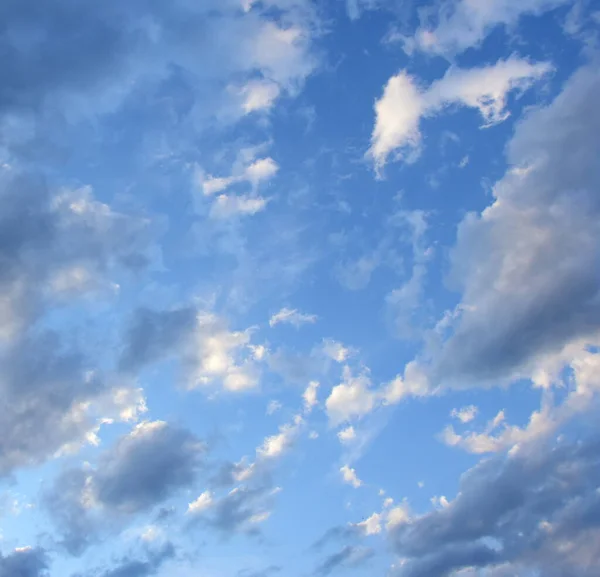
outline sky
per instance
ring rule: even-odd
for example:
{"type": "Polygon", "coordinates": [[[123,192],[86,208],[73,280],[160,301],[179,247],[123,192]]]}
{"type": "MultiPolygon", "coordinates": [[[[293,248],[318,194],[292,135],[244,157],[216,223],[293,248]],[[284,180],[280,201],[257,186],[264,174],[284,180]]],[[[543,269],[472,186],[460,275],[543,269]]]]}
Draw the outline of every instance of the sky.
{"type": "Polygon", "coordinates": [[[597,577],[600,573],[600,7],[594,0],[284,0],[2,0],[0,9],[0,577],[597,577]]]}

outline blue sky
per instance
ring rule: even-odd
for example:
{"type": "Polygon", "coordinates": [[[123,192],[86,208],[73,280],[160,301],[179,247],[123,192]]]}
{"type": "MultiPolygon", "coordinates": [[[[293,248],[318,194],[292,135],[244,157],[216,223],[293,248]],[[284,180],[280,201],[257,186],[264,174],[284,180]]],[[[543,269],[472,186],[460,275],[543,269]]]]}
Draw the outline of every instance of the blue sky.
{"type": "Polygon", "coordinates": [[[600,448],[597,418],[600,392],[600,71],[600,7],[591,0],[400,2],[393,0],[188,0],[160,1],[5,0],[0,7],[0,403],[0,577],[373,577],[596,577],[600,572],[600,448]]]}

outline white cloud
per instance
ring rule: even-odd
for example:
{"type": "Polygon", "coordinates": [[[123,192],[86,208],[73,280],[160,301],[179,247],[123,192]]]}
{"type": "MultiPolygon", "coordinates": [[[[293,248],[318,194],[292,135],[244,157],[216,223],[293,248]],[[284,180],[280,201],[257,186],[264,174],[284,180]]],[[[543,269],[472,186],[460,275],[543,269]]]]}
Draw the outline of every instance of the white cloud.
{"type": "Polygon", "coordinates": [[[430,384],[425,374],[417,363],[413,361],[406,365],[404,376],[399,375],[384,387],[382,392],[383,402],[386,404],[395,404],[408,396],[417,396],[415,397],[425,396],[431,393],[430,384]]]}
{"type": "Polygon", "coordinates": [[[352,443],[356,438],[356,432],[353,426],[349,426],[344,429],[338,432],[337,436],[341,443],[346,444],[352,443]]]}
{"type": "Polygon", "coordinates": [[[239,215],[253,215],[264,210],[267,204],[268,200],[262,197],[252,197],[244,195],[237,196],[232,195],[221,194],[215,200],[211,207],[209,214],[211,218],[220,219],[227,219],[239,215]]]}
{"type": "Polygon", "coordinates": [[[211,507],[214,503],[213,494],[209,491],[205,491],[195,500],[188,505],[188,514],[199,514],[205,511],[211,507]]]}
{"type": "Polygon", "coordinates": [[[281,426],[278,434],[266,438],[261,447],[257,449],[257,457],[264,459],[271,459],[280,457],[290,448],[298,434],[304,422],[301,416],[297,415],[292,422],[281,426]]]}
{"type": "Polygon", "coordinates": [[[450,506],[450,503],[445,496],[441,495],[443,496],[435,496],[430,499],[431,502],[434,507],[444,509],[450,506]]]}
{"type": "Polygon", "coordinates": [[[407,504],[404,501],[403,503],[389,510],[387,517],[386,528],[389,530],[404,524],[410,523],[411,519],[411,515],[410,510],[407,504]]]}
{"type": "Polygon", "coordinates": [[[538,15],[568,2],[570,0],[525,0],[517,2],[513,0],[488,0],[484,2],[474,2],[470,0],[451,0],[440,5],[439,11],[435,16],[435,23],[419,27],[412,38],[402,37],[406,50],[410,52],[415,49],[437,54],[454,54],[479,45],[493,28],[500,25],[513,26],[523,15],[538,15]]]}
{"type": "Polygon", "coordinates": [[[317,392],[319,387],[319,382],[315,381],[311,381],[308,386],[305,390],[303,394],[304,405],[304,409],[305,413],[311,412],[314,407],[318,402],[317,396],[317,392]]]}
{"type": "Polygon", "coordinates": [[[433,82],[426,90],[420,87],[414,78],[402,71],[388,80],[382,96],[375,104],[376,117],[368,156],[372,159],[379,175],[391,153],[395,152],[397,157],[413,161],[419,153],[421,142],[420,122],[422,118],[437,115],[452,104],[478,109],[486,127],[502,121],[510,114],[506,109],[506,98],[511,91],[522,92],[553,69],[548,63],[535,63],[513,56],[493,65],[467,69],[450,67],[442,78],[433,82]]]}
{"type": "Polygon", "coordinates": [[[326,408],[330,421],[335,425],[345,422],[352,418],[361,417],[371,412],[375,407],[377,398],[376,394],[371,387],[371,382],[368,376],[364,375],[353,376],[350,368],[346,366],[343,371],[343,382],[333,388],[329,396],[326,401],[326,408]]]}
{"type": "Polygon", "coordinates": [[[311,324],[317,322],[317,316],[313,314],[307,314],[299,312],[297,309],[290,309],[286,307],[281,309],[280,311],[272,315],[269,321],[269,325],[272,327],[276,326],[277,324],[286,323],[290,324],[297,328],[304,324],[311,324]]]}
{"type": "Polygon", "coordinates": [[[250,156],[250,163],[236,169],[232,175],[225,177],[215,177],[196,166],[194,178],[196,185],[202,192],[204,198],[198,198],[198,210],[206,210],[212,219],[225,220],[245,215],[250,216],[263,211],[270,200],[257,194],[257,190],[260,185],[272,179],[278,172],[279,166],[271,157],[265,157],[254,160],[250,156]],[[251,186],[252,192],[239,194],[226,193],[227,189],[235,185],[244,183],[251,186]],[[207,208],[203,208],[208,204],[207,208]]]}
{"type": "Polygon", "coordinates": [[[451,417],[455,418],[464,424],[468,423],[475,419],[475,418],[478,413],[478,408],[474,405],[470,405],[457,409],[453,409],[450,414],[451,417]]]}
{"type": "Polygon", "coordinates": [[[378,513],[374,513],[364,521],[357,523],[356,527],[360,528],[366,536],[375,535],[381,533],[382,528],[381,525],[382,519],[382,515],[378,513]]]}
{"type": "Polygon", "coordinates": [[[347,465],[345,465],[340,468],[340,472],[345,483],[350,485],[354,487],[354,488],[358,488],[362,486],[362,481],[358,477],[355,470],[347,465]]]}
{"type": "Polygon", "coordinates": [[[346,361],[353,352],[352,349],[345,346],[341,343],[337,341],[327,339],[323,342],[322,349],[323,353],[328,357],[337,362],[342,363],[346,361]]]}
{"type": "Polygon", "coordinates": [[[274,104],[280,93],[280,88],[278,84],[267,80],[252,80],[245,84],[239,91],[242,98],[242,102],[241,106],[245,114],[257,111],[270,109],[274,104]]]}
{"type": "Polygon", "coordinates": [[[404,376],[399,375],[390,382],[375,388],[367,374],[353,375],[351,370],[348,366],[344,367],[342,376],[343,382],[338,385],[334,386],[326,402],[326,408],[331,423],[335,426],[353,419],[360,419],[381,406],[397,404],[406,397],[419,397],[433,394],[428,378],[419,365],[414,361],[406,364],[404,376]]]}
{"type": "Polygon", "coordinates": [[[255,187],[262,182],[270,180],[279,172],[279,166],[270,156],[265,158],[262,158],[255,161],[247,167],[244,174],[244,178],[250,182],[255,187]]]}

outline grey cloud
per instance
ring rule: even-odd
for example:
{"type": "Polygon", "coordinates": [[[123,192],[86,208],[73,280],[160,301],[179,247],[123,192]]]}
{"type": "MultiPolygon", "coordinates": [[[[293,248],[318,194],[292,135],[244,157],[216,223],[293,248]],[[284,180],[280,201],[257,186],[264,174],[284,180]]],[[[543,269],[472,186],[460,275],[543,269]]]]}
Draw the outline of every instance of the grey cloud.
{"type": "MultiPolygon", "coordinates": [[[[206,0],[200,3],[178,0],[167,3],[134,0],[125,3],[112,0],[83,7],[77,0],[52,0],[41,5],[34,0],[9,0],[0,6],[0,64],[4,80],[0,92],[0,113],[18,114],[34,121],[38,128],[50,117],[96,116],[117,110],[139,86],[163,89],[174,68],[184,71],[193,86],[193,92],[207,98],[216,97],[207,93],[206,85],[215,80],[215,93],[220,80],[232,74],[249,75],[258,71],[287,90],[297,86],[314,69],[315,61],[303,48],[292,52],[284,64],[278,59],[254,49],[256,40],[263,32],[264,17],[255,11],[243,15],[237,0],[206,0]],[[208,53],[211,58],[197,58],[208,53]]],[[[291,3],[281,14],[282,21],[302,22],[308,26],[312,20],[310,9],[296,11],[291,3]]],[[[208,107],[197,107],[193,116],[201,116],[208,107]]]]}
{"type": "Polygon", "coordinates": [[[13,552],[4,556],[0,553],[0,577],[47,577],[48,562],[46,553],[43,549],[37,548],[24,548],[13,552]]]}
{"type": "Polygon", "coordinates": [[[125,337],[125,347],[121,359],[121,366],[126,369],[136,369],[142,366],[162,359],[181,347],[193,333],[196,327],[196,319],[197,311],[191,307],[187,307],[165,311],[156,311],[148,309],[140,309],[136,313],[125,337]]]}
{"type": "Polygon", "coordinates": [[[326,576],[339,569],[344,568],[354,568],[364,563],[375,554],[372,549],[364,547],[358,547],[349,545],[332,554],[321,563],[314,573],[321,576],[326,576]]]}
{"type": "Polygon", "coordinates": [[[573,340],[592,338],[600,327],[600,165],[597,160],[600,152],[600,113],[596,97],[600,89],[596,62],[575,72],[562,92],[549,106],[532,111],[518,126],[508,146],[508,163],[511,168],[495,187],[496,202],[481,215],[470,214],[459,227],[457,244],[452,254],[453,278],[463,292],[463,311],[453,334],[443,346],[434,369],[434,380],[463,386],[478,381],[518,376],[542,355],[556,353],[573,340]]]}
{"type": "Polygon", "coordinates": [[[254,517],[269,510],[271,487],[266,484],[261,484],[255,487],[239,487],[231,491],[216,503],[206,521],[212,527],[225,534],[230,535],[237,532],[245,532],[249,534],[256,534],[260,532],[258,524],[253,522],[254,517]]]}
{"type": "Polygon", "coordinates": [[[282,566],[272,565],[261,570],[255,571],[241,570],[243,571],[238,572],[238,577],[270,577],[274,575],[279,574],[282,570],[282,566]]]}
{"type": "Polygon", "coordinates": [[[463,476],[456,499],[446,508],[433,511],[393,529],[392,539],[396,553],[409,560],[395,572],[400,577],[435,577],[449,575],[452,571],[468,567],[487,567],[501,574],[508,564],[516,574],[538,572],[546,577],[591,577],[600,571],[600,494],[597,489],[600,483],[600,441],[597,436],[589,436],[577,441],[556,443],[545,440],[523,445],[518,451],[483,461],[463,476]]]}
{"type": "Polygon", "coordinates": [[[114,519],[126,520],[128,516],[148,510],[161,503],[177,491],[190,485],[195,479],[202,465],[206,446],[187,430],[160,422],[138,424],[129,434],[123,436],[110,448],[100,455],[96,469],[70,469],[63,472],[56,480],[44,497],[45,506],[62,533],[62,543],[66,549],[75,554],[81,553],[102,529],[102,524],[96,513],[100,509],[114,519]]]}
{"type": "Polygon", "coordinates": [[[106,274],[119,268],[129,270],[131,262],[143,263],[149,261],[148,252],[155,233],[149,220],[119,213],[95,199],[91,190],[85,187],[75,190],[50,191],[42,177],[22,174],[11,170],[0,172],[0,286],[8,304],[0,303],[0,319],[3,333],[10,330],[14,333],[25,327],[41,314],[44,303],[53,302],[63,294],[71,296],[96,289],[106,282],[106,274]],[[73,274],[73,270],[80,271],[79,275],[73,274]]]}
{"type": "Polygon", "coordinates": [[[108,206],[96,201],[89,190],[50,192],[42,179],[2,174],[0,178],[0,357],[0,392],[5,400],[0,409],[0,475],[6,475],[16,468],[37,464],[54,454],[65,444],[82,442],[96,425],[96,420],[81,410],[82,405],[97,402],[109,409],[112,386],[99,375],[89,372],[95,366],[75,347],[68,347],[59,334],[36,327],[38,322],[50,306],[71,304],[75,298],[108,286],[113,275],[127,272],[126,258],[138,255],[143,258],[153,236],[148,221],[113,212],[108,206]]]}
{"type": "MultiPolygon", "coordinates": [[[[164,563],[175,556],[175,548],[171,543],[167,543],[158,551],[149,553],[147,559],[143,560],[128,558],[123,559],[118,566],[100,573],[98,577],[149,577],[158,573],[164,563]]],[[[73,577],[84,577],[79,575],[73,577]]]]}

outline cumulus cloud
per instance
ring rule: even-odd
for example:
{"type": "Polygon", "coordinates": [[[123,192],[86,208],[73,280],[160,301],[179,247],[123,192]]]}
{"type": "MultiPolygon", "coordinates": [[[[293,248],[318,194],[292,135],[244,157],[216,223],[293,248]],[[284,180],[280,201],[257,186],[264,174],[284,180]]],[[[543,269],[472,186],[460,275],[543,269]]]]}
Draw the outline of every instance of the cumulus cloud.
{"type": "Polygon", "coordinates": [[[368,156],[373,160],[376,169],[380,174],[390,154],[395,152],[397,158],[404,158],[409,161],[418,155],[421,144],[420,119],[437,115],[452,105],[464,106],[478,110],[483,120],[483,127],[504,121],[510,113],[506,109],[507,96],[514,91],[520,93],[532,86],[534,82],[550,72],[552,68],[548,63],[534,63],[514,56],[493,65],[467,69],[451,66],[442,78],[433,82],[428,88],[421,88],[413,77],[402,71],[388,80],[382,96],[375,104],[376,117],[368,156]]]}
{"type": "Polygon", "coordinates": [[[343,465],[340,469],[340,473],[342,474],[342,478],[345,483],[357,488],[361,487],[363,483],[358,477],[355,470],[347,465],[343,465]]]}
{"type": "MultiPolygon", "coordinates": [[[[507,149],[509,170],[493,188],[494,202],[480,214],[469,214],[459,226],[457,243],[452,253],[452,280],[462,291],[462,302],[452,325],[451,335],[438,352],[432,373],[435,379],[459,386],[522,377],[536,377],[553,356],[569,358],[570,344],[596,343],[600,321],[600,295],[596,272],[599,259],[599,208],[597,191],[600,184],[600,170],[596,158],[600,143],[600,115],[595,100],[600,84],[595,66],[581,68],[566,84],[563,90],[550,105],[531,111],[517,127],[507,149]]],[[[552,380],[552,374],[541,380],[552,380]]]]}
{"type": "Polygon", "coordinates": [[[393,380],[378,387],[374,387],[369,376],[365,373],[354,375],[348,365],[343,368],[342,383],[333,387],[325,403],[328,416],[331,423],[335,426],[353,419],[359,419],[371,413],[381,406],[398,404],[404,398],[425,396],[433,393],[426,375],[416,362],[411,362],[406,366],[404,375],[399,375],[393,380]]]}
{"type": "Polygon", "coordinates": [[[258,383],[259,370],[256,350],[250,343],[251,331],[230,331],[223,319],[211,312],[198,310],[193,307],[183,307],[170,310],[160,311],[141,309],[137,311],[125,336],[125,343],[120,365],[127,370],[135,370],[153,362],[172,357],[179,359],[182,371],[182,380],[188,389],[216,384],[231,392],[247,390],[255,387],[258,383]]]}
{"type": "Polygon", "coordinates": [[[151,509],[165,500],[175,492],[190,485],[194,480],[203,462],[207,446],[188,431],[160,421],[140,423],[129,433],[119,438],[115,444],[100,455],[97,466],[65,470],[55,481],[53,486],[45,495],[44,502],[53,519],[63,534],[62,544],[72,553],[81,553],[94,537],[104,521],[111,517],[124,519],[134,514],[151,509]]]}
{"type": "Polygon", "coordinates": [[[416,49],[435,54],[450,55],[462,52],[468,48],[479,46],[489,33],[497,26],[511,27],[517,24],[521,17],[526,16],[538,15],[567,3],[568,0],[526,0],[522,3],[511,0],[492,0],[484,4],[471,2],[467,0],[453,0],[441,5],[411,37],[402,37],[406,51],[411,52],[416,49]]]}
{"type": "Polygon", "coordinates": [[[317,322],[317,316],[313,314],[300,313],[297,309],[292,309],[285,307],[278,312],[272,315],[269,321],[269,325],[272,327],[278,324],[284,323],[288,323],[297,328],[304,324],[311,324],[317,322]]]}

